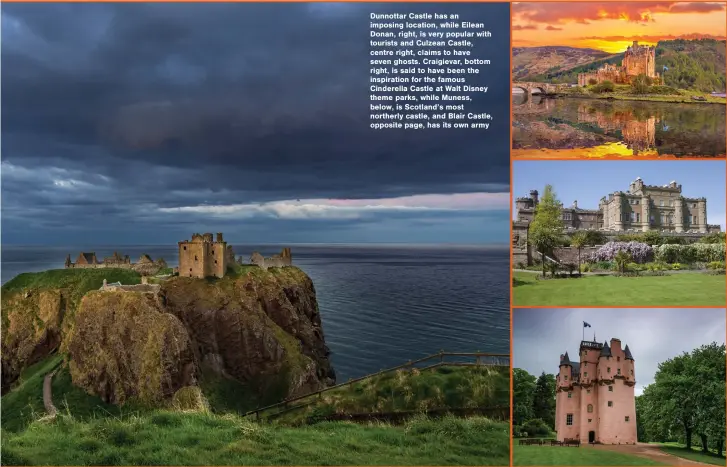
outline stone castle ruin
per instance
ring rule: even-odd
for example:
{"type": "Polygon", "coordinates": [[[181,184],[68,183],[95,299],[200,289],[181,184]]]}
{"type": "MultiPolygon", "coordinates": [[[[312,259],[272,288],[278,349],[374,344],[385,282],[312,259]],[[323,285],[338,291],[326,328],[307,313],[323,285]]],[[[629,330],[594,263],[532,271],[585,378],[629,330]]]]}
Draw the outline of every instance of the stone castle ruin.
{"type": "Polygon", "coordinates": [[[224,241],[222,233],[217,233],[215,240],[212,233],[207,233],[203,234],[195,233],[190,240],[182,241],[178,243],[179,251],[179,262],[178,271],[180,276],[201,278],[210,277],[214,277],[223,278],[227,270],[228,266],[234,264],[234,252],[231,246],[224,241]]]}
{"type": "Polygon", "coordinates": [[[158,272],[161,268],[166,267],[166,262],[160,258],[155,262],[148,254],[142,255],[136,263],[132,263],[129,255],[122,255],[115,251],[112,256],[106,257],[100,262],[94,252],[81,252],[78,256],[75,262],[71,262],[71,254],[67,255],[64,265],[65,269],[102,268],[113,268],[130,269],[138,272],[143,275],[152,275],[158,272]]]}
{"type": "Polygon", "coordinates": [[[640,45],[635,40],[632,45],[627,48],[621,66],[610,64],[605,64],[600,68],[593,72],[578,73],[578,86],[584,87],[590,84],[597,84],[606,81],[610,81],[616,84],[630,84],[636,76],[644,75],[650,78],[656,82],[660,82],[661,78],[655,67],[655,47],[640,45]]]}
{"type": "Polygon", "coordinates": [[[258,252],[253,252],[250,258],[250,263],[257,265],[263,269],[267,270],[268,268],[275,267],[283,267],[292,266],[292,258],[291,249],[286,247],[282,249],[281,254],[276,254],[270,257],[264,257],[258,252]]]}
{"type": "Polygon", "coordinates": [[[142,276],[141,284],[129,285],[124,285],[119,282],[108,283],[106,279],[103,279],[103,286],[98,290],[105,291],[117,291],[128,292],[151,293],[155,294],[159,292],[162,287],[158,284],[149,284],[147,276],[142,276]]]}

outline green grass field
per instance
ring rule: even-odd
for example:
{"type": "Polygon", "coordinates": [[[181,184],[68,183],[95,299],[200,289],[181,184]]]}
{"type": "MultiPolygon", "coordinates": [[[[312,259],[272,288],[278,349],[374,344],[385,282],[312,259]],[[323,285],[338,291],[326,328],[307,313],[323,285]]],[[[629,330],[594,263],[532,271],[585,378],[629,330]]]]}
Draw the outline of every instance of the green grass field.
{"type": "Polygon", "coordinates": [[[572,447],[530,446],[513,445],[513,465],[524,466],[647,466],[666,465],[641,457],[587,447],[576,448],[572,447]]]}
{"type": "Polygon", "coordinates": [[[684,445],[673,443],[653,443],[661,445],[661,450],[678,457],[694,461],[715,465],[725,466],[726,462],[725,456],[716,455],[716,452],[703,453],[699,447],[695,447],[693,446],[691,450],[687,450],[684,445]]]}
{"type": "Polygon", "coordinates": [[[514,272],[513,302],[514,306],[594,306],[598,305],[611,306],[725,306],[726,300],[725,276],[696,273],[683,273],[666,276],[625,277],[605,276],[586,276],[576,279],[536,280],[536,273],[514,272]]]}
{"type": "Polygon", "coordinates": [[[480,417],[463,418],[450,416],[432,420],[420,415],[401,425],[378,423],[323,422],[306,425],[312,417],[338,412],[392,411],[431,407],[507,404],[509,384],[507,368],[440,367],[431,370],[390,373],[334,390],[315,400],[315,404],[272,421],[260,422],[235,414],[236,410],[249,408],[223,402],[229,398],[241,398],[240,387],[218,388],[210,394],[211,412],[182,412],[170,410],[151,410],[135,404],[110,405],[72,385],[68,370],[62,366],[53,379],[53,400],[60,413],[55,419],[44,419],[42,392],[43,377],[61,362],[61,356],[56,354],[26,369],[11,392],[2,397],[2,453],[3,465],[286,465],[507,465],[509,458],[509,424],[480,417]]]}

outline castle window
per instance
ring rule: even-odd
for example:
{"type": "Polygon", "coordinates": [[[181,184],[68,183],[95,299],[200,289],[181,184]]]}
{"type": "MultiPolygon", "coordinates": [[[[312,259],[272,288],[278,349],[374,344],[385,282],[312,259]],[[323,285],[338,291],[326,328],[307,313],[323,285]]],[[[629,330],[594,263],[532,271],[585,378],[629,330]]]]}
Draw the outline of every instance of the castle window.
{"type": "Polygon", "coordinates": [[[564,380],[567,381],[568,380],[568,376],[566,375],[564,375],[564,380]]]}
{"type": "Polygon", "coordinates": [[[613,407],[613,403],[612,401],[608,401],[608,407],[613,407]]]}
{"type": "Polygon", "coordinates": [[[197,261],[198,261],[198,258],[196,254],[194,260],[197,261]]]}
{"type": "Polygon", "coordinates": [[[572,393],[570,392],[568,392],[568,398],[571,399],[572,397],[572,393]]]}
{"type": "Polygon", "coordinates": [[[566,419],[566,425],[568,426],[572,426],[573,424],[573,414],[567,414],[566,419]]]}
{"type": "Polygon", "coordinates": [[[630,218],[631,222],[635,222],[636,220],[636,213],[632,212],[630,214],[630,218]]]}
{"type": "Polygon", "coordinates": [[[609,392],[613,392],[613,388],[612,386],[608,386],[608,388],[609,392]]]}
{"type": "Polygon", "coordinates": [[[213,262],[216,264],[218,264],[218,261],[216,260],[213,262]]]}
{"type": "Polygon", "coordinates": [[[629,416],[625,416],[625,422],[629,422],[629,416]]]}
{"type": "Polygon", "coordinates": [[[192,268],[190,268],[190,273],[192,270],[192,268]]]}
{"type": "Polygon", "coordinates": [[[584,372],[584,378],[587,378],[588,377],[588,373],[586,372],[584,372]]]}
{"type": "Polygon", "coordinates": [[[621,375],[621,369],[619,369],[621,368],[617,369],[617,374],[620,375],[621,375]]]}
{"type": "Polygon", "coordinates": [[[664,201],[662,201],[664,200],[660,201],[660,206],[663,207],[664,207],[664,201]]]}
{"type": "Polygon", "coordinates": [[[591,389],[587,390],[587,394],[590,394],[591,391],[589,390],[591,389]]]}
{"type": "Polygon", "coordinates": [[[617,361],[620,361],[620,356],[617,356],[617,361]]]}
{"type": "Polygon", "coordinates": [[[187,249],[186,246],[183,246],[183,250],[187,251],[185,250],[187,249]]]}
{"type": "Polygon", "coordinates": [[[640,218],[640,213],[636,213],[636,222],[640,222],[641,221],[640,218]]]}
{"type": "Polygon", "coordinates": [[[633,377],[633,370],[630,371],[630,372],[633,377]]]}
{"type": "Polygon", "coordinates": [[[592,419],[588,419],[588,423],[591,423],[592,421],[592,419]]]}
{"type": "Polygon", "coordinates": [[[607,373],[610,373],[611,372],[611,368],[609,367],[607,367],[607,373]]]}
{"type": "Polygon", "coordinates": [[[592,404],[588,404],[587,408],[587,412],[589,413],[593,413],[593,406],[592,404]]]}

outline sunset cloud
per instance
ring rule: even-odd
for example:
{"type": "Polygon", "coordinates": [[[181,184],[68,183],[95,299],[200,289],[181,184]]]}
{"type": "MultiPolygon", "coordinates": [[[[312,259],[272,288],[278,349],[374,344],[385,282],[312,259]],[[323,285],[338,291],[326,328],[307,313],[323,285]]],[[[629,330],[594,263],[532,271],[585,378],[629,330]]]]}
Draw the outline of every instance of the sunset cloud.
{"type": "Polygon", "coordinates": [[[727,35],[727,20],[724,3],[711,2],[705,3],[675,2],[612,2],[600,3],[587,2],[529,3],[513,3],[513,46],[547,46],[554,45],[596,49],[611,53],[621,53],[635,40],[652,46],[660,41],[678,39],[700,39],[704,38],[724,40],[727,35]],[[540,34],[544,29],[549,34],[540,34]]]}
{"type": "Polygon", "coordinates": [[[599,3],[583,3],[556,4],[552,3],[519,3],[513,4],[513,15],[515,20],[531,23],[544,23],[548,24],[567,23],[575,23],[588,21],[621,20],[631,22],[646,23],[655,21],[654,15],[663,14],[706,14],[725,10],[725,3],[692,3],[658,2],[599,3]]]}

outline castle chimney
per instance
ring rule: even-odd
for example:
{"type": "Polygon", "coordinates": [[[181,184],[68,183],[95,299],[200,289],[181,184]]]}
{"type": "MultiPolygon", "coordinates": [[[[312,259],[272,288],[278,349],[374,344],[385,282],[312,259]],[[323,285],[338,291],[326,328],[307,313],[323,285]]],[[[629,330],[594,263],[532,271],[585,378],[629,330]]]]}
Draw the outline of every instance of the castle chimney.
{"type": "Polygon", "coordinates": [[[215,234],[217,235],[217,240],[215,240],[219,243],[223,242],[223,235],[224,234],[220,233],[215,234]]]}
{"type": "Polygon", "coordinates": [[[530,193],[530,198],[532,199],[534,206],[537,206],[539,201],[538,196],[539,194],[537,190],[531,190],[530,193]]]}

